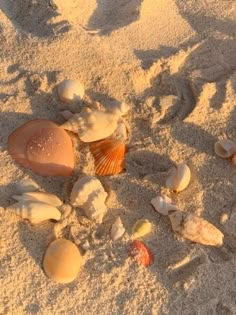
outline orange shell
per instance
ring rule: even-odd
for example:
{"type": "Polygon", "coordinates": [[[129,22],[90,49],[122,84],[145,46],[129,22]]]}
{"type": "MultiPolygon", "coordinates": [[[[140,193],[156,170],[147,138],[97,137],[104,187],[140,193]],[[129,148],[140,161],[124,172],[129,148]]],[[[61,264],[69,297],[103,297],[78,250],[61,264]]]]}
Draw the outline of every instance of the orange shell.
{"type": "Polygon", "coordinates": [[[125,144],[117,140],[113,139],[106,139],[104,140],[98,141],[90,144],[90,150],[94,158],[95,162],[95,171],[97,175],[105,176],[106,175],[112,175],[120,173],[124,169],[125,159],[125,155],[127,150],[125,144]]]}
{"type": "Polygon", "coordinates": [[[134,240],[130,245],[128,249],[128,253],[131,258],[132,258],[138,263],[142,265],[147,267],[148,266],[153,262],[153,255],[147,246],[142,242],[138,240],[134,240]]]}
{"type": "Polygon", "coordinates": [[[44,176],[69,176],[72,174],[74,167],[74,156],[72,142],[69,135],[60,127],[55,123],[49,120],[37,119],[39,120],[33,120],[26,123],[15,130],[8,138],[8,152],[16,162],[38,174],[44,176]]]}

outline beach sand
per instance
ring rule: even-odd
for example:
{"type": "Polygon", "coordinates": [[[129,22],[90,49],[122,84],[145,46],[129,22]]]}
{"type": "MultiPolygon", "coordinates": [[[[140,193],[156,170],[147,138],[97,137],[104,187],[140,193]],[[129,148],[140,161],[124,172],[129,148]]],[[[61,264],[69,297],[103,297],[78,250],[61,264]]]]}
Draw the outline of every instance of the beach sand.
{"type": "Polygon", "coordinates": [[[227,137],[236,140],[236,6],[234,0],[115,0],[76,0],[72,1],[20,0],[15,1],[1,0],[0,5],[0,168],[0,211],[1,215],[0,258],[1,273],[0,304],[0,314],[7,315],[24,314],[57,315],[61,314],[142,315],[175,315],[236,314],[236,170],[230,160],[217,157],[214,152],[214,141],[227,137]],[[16,164],[7,151],[7,139],[11,132],[27,121],[39,118],[52,120],[60,124],[65,121],[59,112],[66,109],[79,112],[85,104],[81,103],[66,104],[59,101],[56,90],[58,84],[66,78],[77,79],[84,83],[86,97],[93,101],[98,101],[106,106],[115,101],[123,101],[132,105],[132,109],[125,118],[130,130],[125,172],[118,175],[99,178],[110,196],[107,201],[108,211],[101,225],[97,225],[84,217],[75,209],[62,223],[46,222],[34,226],[4,209],[13,202],[12,195],[16,194],[17,184],[23,179],[31,179],[37,182],[41,190],[56,194],[65,203],[63,210],[69,208],[69,195],[73,184],[81,174],[94,175],[94,162],[87,145],[81,143],[78,137],[71,135],[77,160],[75,174],[68,178],[42,177],[16,164]],[[196,244],[181,238],[173,233],[169,220],[153,210],[149,201],[161,193],[168,195],[179,208],[207,219],[225,234],[224,245],[219,248],[196,244]],[[69,284],[59,284],[46,277],[42,268],[42,261],[46,248],[56,236],[72,239],[79,247],[88,239],[91,247],[83,256],[83,266],[76,280],[69,284]],[[127,246],[131,239],[132,227],[137,220],[147,218],[153,225],[152,232],[141,239],[150,249],[154,256],[154,263],[147,268],[134,263],[127,255],[127,246]],[[174,163],[186,163],[191,169],[192,176],[189,186],[178,194],[171,193],[165,186],[165,176],[174,163]],[[110,239],[109,229],[119,215],[126,229],[125,235],[115,243],[110,239]]]}

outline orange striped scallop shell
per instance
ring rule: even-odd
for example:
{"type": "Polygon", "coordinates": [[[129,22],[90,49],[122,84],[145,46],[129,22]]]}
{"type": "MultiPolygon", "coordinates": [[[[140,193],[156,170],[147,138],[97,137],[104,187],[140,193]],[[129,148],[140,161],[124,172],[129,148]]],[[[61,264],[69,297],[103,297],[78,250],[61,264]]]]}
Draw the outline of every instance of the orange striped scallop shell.
{"type": "Polygon", "coordinates": [[[120,173],[124,168],[125,160],[125,156],[127,149],[125,144],[117,140],[113,139],[103,139],[105,140],[98,141],[90,144],[90,150],[94,158],[95,162],[95,171],[97,175],[105,176],[106,175],[112,175],[120,173]]]}

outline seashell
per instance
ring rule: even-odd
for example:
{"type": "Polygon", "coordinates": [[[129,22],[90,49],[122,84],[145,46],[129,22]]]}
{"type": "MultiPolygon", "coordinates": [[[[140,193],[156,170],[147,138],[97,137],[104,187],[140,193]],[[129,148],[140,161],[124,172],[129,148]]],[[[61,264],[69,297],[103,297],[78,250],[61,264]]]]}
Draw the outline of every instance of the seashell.
{"type": "Polygon", "coordinates": [[[61,126],[64,129],[72,132],[77,133],[81,141],[86,142],[92,142],[103,139],[108,137],[116,130],[118,121],[119,120],[119,116],[112,113],[106,112],[99,110],[92,110],[86,106],[80,113],[75,115],[61,126]]]}
{"type": "Polygon", "coordinates": [[[132,258],[138,263],[144,266],[149,266],[153,261],[153,255],[149,248],[142,242],[138,240],[134,240],[130,245],[128,248],[128,255],[132,258]]]}
{"type": "Polygon", "coordinates": [[[162,215],[168,215],[170,210],[177,210],[177,208],[174,204],[173,206],[171,199],[168,196],[164,195],[160,195],[162,196],[157,196],[157,197],[152,199],[151,202],[152,205],[156,211],[162,215]]]}
{"type": "Polygon", "coordinates": [[[83,99],[84,95],[85,92],[84,87],[79,81],[70,79],[69,79],[62,81],[58,86],[58,95],[61,101],[67,103],[75,101],[79,101],[83,99]]]}
{"type": "Polygon", "coordinates": [[[228,139],[222,139],[224,140],[217,141],[214,146],[215,153],[222,158],[228,158],[234,155],[235,152],[236,154],[236,144],[232,141],[228,139]]]}
{"type": "Polygon", "coordinates": [[[118,174],[123,171],[125,164],[125,156],[127,149],[125,144],[117,140],[113,139],[106,139],[90,144],[90,150],[94,158],[95,166],[95,173],[102,176],[118,174]]]}
{"type": "Polygon", "coordinates": [[[63,129],[53,122],[49,120],[43,120],[40,119],[36,120],[32,120],[18,128],[8,137],[8,151],[14,160],[24,167],[29,169],[38,174],[44,176],[69,176],[72,174],[74,167],[74,154],[71,140],[68,134],[63,129]]]}
{"type": "Polygon", "coordinates": [[[119,116],[120,117],[126,115],[127,113],[131,108],[132,107],[128,104],[124,102],[121,102],[117,104],[112,104],[110,105],[112,106],[108,107],[108,111],[112,112],[114,114],[119,116]]]}
{"type": "Polygon", "coordinates": [[[23,180],[16,184],[16,188],[18,193],[32,192],[37,190],[39,189],[39,185],[34,181],[31,179],[23,179],[23,180]]]}
{"type": "Polygon", "coordinates": [[[78,179],[75,183],[72,189],[70,198],[72,206],[81,207],[85,214],[89,219],[94,220],[98,223],[102,223],[103,217],[107,210],[105,203],[106,197],[107,199],[107,194],[104,189],[101,183],[97,178],[90,176],[86,176],[78,179]]]}
{"type": "Polygon", "coordinates": [[[61,217],[61,214],[59,210],[55,207],[49,204],[44,203],[35,201],[28,200],[24,201],[24,200],[16,203],[6,208],[6,210],[7,210],[16,214],[23,218],[28,220],[33,224],[37,224],[43,222],[43,221],[52,219],[53,220],[59,221],[61,217]]]}
{"type": "Polygon", "coordinates": [[[24,193],[21,195],[13,195],[12,198],[18,201],[26,201],[30,200],[33,201],[37,201],[49,204],[56,207],[62,205],[62,202],[56,195],[44,192],[39,192],[28,192],[24,193]]]}
{"type": "Polygon", "coordinates": [[[150,233],[152,229],[152,224],[146,219],[139,219],[134,225],[132,229],[133,237],[136,238],[140,238],[150,233]]]}
{"type": "Polygon", "coordinates": [[[193,242],[199,243],[204,245],[215,246],[220,246],[223,244],[223,240],[224,236],[223,233],[205,219],[195,216],[196,215],[185,213],[177,210],[170,214],[169,215],[169,219],[170,219],[173,231],[179,234],[183,237],[193,242]]]}
{"type": "Polygon", "coordinates": [[[119,121],[116,129],[114,132],[110,137],[111,139],[115,139],[121,141],[121,142],[125,142],[127,140],[128,134],[128,130],[126,125],[123,121],[119,121]]]}
{"type": "Polygon", "coordinates": [[[125,232],[125,229],[123,225],[120,217],[119,216],[113,224],[111,228],[110,235],[111,235],[111,239],[114,241],[115,241],[122,237],[125,232]]]}
{"type": "Polygon", "coordinates": [[[174,191],[175,192],[179,192],[185,189],[188,185],[190,181],[191,175],[191,173],[189,167],[185,164],[177,164],[171,171],[169,175],[166,180],[166,187],[174,191]]]}
{"type": "Polygon", "coordinates": [[[75,280],[80,270],[81,266],[82,259],[79,250],[76,245],[72,242],[68,240],[64,239],[58,239],[50,243],[45,253],[43,260],[43,268],[46,275],[53,280],[59,283],[69,283],[75,280]]]}

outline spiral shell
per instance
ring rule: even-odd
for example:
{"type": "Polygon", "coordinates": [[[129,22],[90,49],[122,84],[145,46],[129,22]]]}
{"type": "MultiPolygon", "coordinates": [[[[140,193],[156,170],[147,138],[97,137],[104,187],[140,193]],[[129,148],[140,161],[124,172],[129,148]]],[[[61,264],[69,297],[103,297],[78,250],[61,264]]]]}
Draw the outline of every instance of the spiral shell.
{"type": "Polygon", "coordinates": [[[15,130],[8,138],[8,151],[14,160],[24,167],[29,169],[38,174],[44,176],[69,176],[72,174],[74,167],[74,154],[71,140],[68,134],[63,129],[53,122],[49,120],[43,120],[39,119],[30,121],[15,130]]]}
{"type": "Polygon", "coordinates": [[[173,206],[171,199],[168,196],[164,195],[160,195],[162,196],[157,196],[157,197],[152,199],[151,202],[152,205],[156,211],[162,215],[166,215],[165,216],[169,214],[169,211],[173,210],[177,210],[177,208],[174,204],[173,206]]]}
{"type": "Polygon", "coordinates": [[[36,201],[28,200],[22,200],[6,208],[6,210],[7,210],[20,216],[21,218],[29,220],[32,224],[37,224],[42,222],[46,220],[54,220],[59,221],[61,217],[61,214],[59,210],[55,207],[49,204],[44,203],[36,201]]]}
{"type": "Polygon", "coordinates": [[[198,217],[192,214],[185,213],[177,210],[168,215],[170,219],[173,231],[179,234],[183,237],[193,242],[211,246],[220,246],[223,244],[223,240],[224,236],[223,233],[205,219],[198,217]]]}
{"type": "Polygon", "coordinates": [[[188,185],[190,181],[191,177],[191,173],[189,167],[185,164],[177,164],[171,171],[169,175],[166,180],[166,187],[175,192],[179,192],[185,189],[188,185]]]}
{"type": "Polygon", "coordinates": [[[58,87],[58,95],[61,101],[67,103],[74,101],[80,101],[84,96],[84,87],[79,81],[70,79],[68,79],[61,82],[58,87]]]}
{"type": "Polygon", "coordinates": [[[96,174],[101,176],[118,174],[123,171],[125,164],[125,155],[127,150],[125,144],[117,140],[113,139],[106,139],[90,144],[90,150],[94,158],[95,166],[95,170],[96,174]]]}
{"type": "Polygon", "coordinates": [[[217,141],[214,146],[215,152],[216,154],[222,158],[228,158],[234,155],[235,152],[236,154],[236,144],[232,141],[228,139],[222,139],[224,140],[217,141]]]}
{"type": "Polygon", "coordinates": [[[70,241],[65,239],[57,239],[52,242],[48,247],[45,253],[43,260],[43,268],[47,276],[55,281],[59,283],[69,283],[75,280],[80,270],[81,266],[82,259],[79,251],[76,245],[70,241]]]}
{"type": "Polygon", "coordinates": [[[76,114],[62,125],[60,126],[64,129],[72,132],[77,133],[81,141],[86,142],[92,142],[100,140],[108,137],[116,130],[118,121],[120,117],[114,113],[106,112],[99,110],[91,109],[86,107],[78,114],[76,114]]]}

